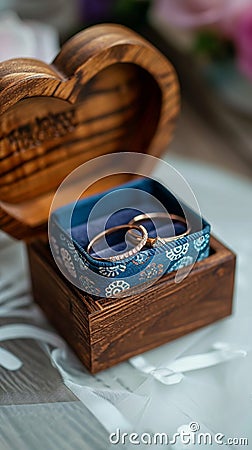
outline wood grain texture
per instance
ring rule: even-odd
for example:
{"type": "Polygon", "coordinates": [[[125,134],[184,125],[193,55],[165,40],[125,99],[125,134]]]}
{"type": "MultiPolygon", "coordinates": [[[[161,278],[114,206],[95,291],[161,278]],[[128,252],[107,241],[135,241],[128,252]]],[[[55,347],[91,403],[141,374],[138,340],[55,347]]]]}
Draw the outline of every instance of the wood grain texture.
{"type": "Polygon", "coordinates": [[[171,138],[179,109],[179,87],[174,69],[165,57],[149,43],[131,30],[119,25],[98,25],[80,33],[65,44],[51,66],[34,59],[19,59],[7,61],[0,64],[0,112],[1,118],[0,141],[0,228],[19,238],[27,238],[27,227],[31,236],[40,232],[42,224],[47,222],[50,199],[62,180],[76,167],[97,156],[120,151],[130,151],[147,153],[157,156],[161,155],[171,138]],[[40,202],[42,197],[48,199],[43,208],[37,208],[32,225],[27,218],[27,202],[40,202]]]}
{"type": "Polygon", "coordinates": [[[231,314],[234,282],[235,260],[234,254],[219,242],[212,238],[211,242],[212,254],[206,260],[196,263],[190,274],[179,284],[174,282],[174,273],[167,274],[153,285],[148,287],[141,293],[121,299],[103,299],[97,300],[77,289],[69,283],[58,270],[46,245],[38,242],[28,245],[34,296],[35,300],[41,307],[49,319],[72,347],[82,361],[92,373],[105,369],[135,355],[156,347],[216,321],[231,314]]]}

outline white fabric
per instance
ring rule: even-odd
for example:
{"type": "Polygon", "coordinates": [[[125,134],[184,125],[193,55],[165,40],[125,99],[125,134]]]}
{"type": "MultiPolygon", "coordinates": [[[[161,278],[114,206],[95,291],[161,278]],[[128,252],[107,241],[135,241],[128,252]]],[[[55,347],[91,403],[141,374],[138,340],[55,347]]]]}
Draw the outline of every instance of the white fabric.
{"type": "MultiPolygon", "coordinates": [[[[201,206],[202,212],[213,226],[214,232],[238,253],[238,263],[236,285],[235,308],[233,316],[145,354],[142,361],[146,371],[127,362],[93,376],[89,375],[70,351],[65,349],[61,339],[52,331],[38,312],[37,308],[25,306],[29,303],[26,262],[23,245],[14,243],[2,234],[0,240],[1,282],[0,299],[0,320],[8,320],[15,324],[17,319],[32,320],[31,328],[24,324],[12,325],[12,332],[16,332],[23,328],[23,337],[31,330],[44,341],[48,342],[40,327],[54,337],[50,347],[46,346],[41,351],[47,351],[54,365],[60,373],[65,383],[109,432],[119,427],[136,431],[164,432],[172,434],[182,427],[188,427],[188,423],[197,421],[200,425],[200,431],[221,432],[227,436],[246,437],[252,442],[251,376],[252,360],[251,320],[252,316],[251,295],[251,271],[250,260],[252,252],[251,230],[252,214],[250,206],[252,189],[251,183],[216,170],[182,160],[173,159],[174,166],[183,173],[191,185],[201,206]],[[172,376],[178,376],[177,382],[164,382],[172,376]],[[164,373],[164,368],[170,372],[164,373]]],[[[0,436],[5,434],[4,425],[8,416],[15,424],[13,411],[24,414],[23,428],[30,423],[26,412],[36,407],[19,406],[0,406],[0,436]]],[[[16,382],[18,390],[20,361],[18,347],[12,360],[13,352],[0,353],[1,360],[6,369],[17,370],[16,382]]],[[[33,430],[29,430],[21,437],[14,425],[11,431],[11,443],[19,442],[19,448],[32,448],[34,437],[33,430]]],[[[39,412],[37,417],[33,417],[34,429],[47,430],[48,423],[43,414],[39,412]]],[[[73,450],[80,448],[77,443],[81,433],[73,419],[73,427],[69,426],[69,439],[75,439],[76,446],[72,445],[73,450]]],[[[58,434],[54,442],[44,433],[43,438],[43,448],[58,448],[58,434]]],[[[100,435],[100,447],[93,443],[90,435],[90,448],[107,448],[108,440],[105,433],[100,435]]],[[[10,337],[10,325],[3,325],[0,329],[0,337],[10,337]]],[[[88,411],[84,407],[82,417],[90,421],[97,430],[97,420],[90,418],[88,411]]],[[[59,407],[57,403],[48,405],[48,411],[57,413],[59,407]]],[[[61,411],[67,411],[71,405],[62,405],[61,411]]],[[[173,448],[179,450],[184,448],[180,443],[173,448]]],[[[62,413],[62,426],[66,421],[66,416],[62,413]]],[[[29,371],[33,370],[32,360],[29,371]]],[[[10,444],[7,449],[16,447],[10,444]]],[[[0,347],[5,348],[3,341],[0,347]]],[[[137,361],[134,357],[131,362],[137,361]]]]}

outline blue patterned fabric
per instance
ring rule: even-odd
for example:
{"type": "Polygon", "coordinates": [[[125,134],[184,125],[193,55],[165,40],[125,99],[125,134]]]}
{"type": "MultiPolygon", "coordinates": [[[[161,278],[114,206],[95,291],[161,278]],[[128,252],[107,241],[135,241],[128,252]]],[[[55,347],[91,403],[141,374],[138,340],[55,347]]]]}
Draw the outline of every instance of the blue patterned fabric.
{"type": "MultiPolygon", "coordinates": [[[[158,182],[150,179],[146,178],[122,185],[118,188],[78,201],[75,206],[67,205],[53,212],[51,218],[51,242],[57,262],[64,274],[75,283],[78,279],[78,284],[94,296],[103,297],[110,297],[128,289],[136,287],[144,283],[153,281],[166,273],[174,271],[202,260],[209,256],[210,225],[175,197],[171,192],[158,182]],[[158,200],[169,213],[182,216],[185,214],[192,228],[190,234],[154,248],[145,248],[132,257],[118,262],[96,260],[86,252],[88,241],[87,222],[93,207],[106,195],[115,191],[119,194],[119,199],[123,199],[122,204],[128,204],[132,206],[123,208],[115,204],[115,211],[108,219],[104,219],[104,208],[97,208],[98,212],[89,224],[89,228],[92,232],[92,237],[104,229],[103,225],[106,221],[105,228],[127,223],[136,215],[145,212],[158,211],[154,199],[158,200]],[[92,273],[100,275],[99,283],[92,277],[92,273]],[[72,217],[68,217],[72,211],[72,217]]],[[[113,234],[110,239],[109,245],[116,251],[122,251],[125,244],[123,240],[113,234]]],[[[170,231],[168,225],[158,228],[158,236],[168,236],[170,231]]],[[[156,236],[156,231],[151,222],[146,222],[146,227],[151,238],[156,236]]],[[[175,222],[175,233],[180,234],[184,231],[182,222],[175,222]]],[[[99,252],[100,256],[106,257],[107,248],[103,253],[99,252]]]]}

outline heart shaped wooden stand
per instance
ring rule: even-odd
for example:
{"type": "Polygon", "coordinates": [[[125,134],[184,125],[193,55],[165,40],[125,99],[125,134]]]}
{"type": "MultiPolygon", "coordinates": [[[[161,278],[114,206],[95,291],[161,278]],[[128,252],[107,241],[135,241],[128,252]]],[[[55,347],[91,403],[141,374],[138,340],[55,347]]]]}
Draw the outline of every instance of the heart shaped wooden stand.
{"type": "MultiPolygon", "coordinates": [[[[19,59],[7,61],[0,64],[0,107],[1,121],[0,144],[0,228],[17,238],[26,239],[32,238],[45,228],[52,197],[59,184],[71,171],[86,161],[102,154],[120,151],[131,151],[149,153],[158,157],[165,150],[171,137],[175,122],[179,109],[179,91],[176,74],[170,63],[149,43],[127,28],[117,25],[98,25],[82,32],[67,42],[51,65],[32,59],[19,59]]],[[[121,183],[127,178],[122,176],[114,182],[121,183]]],[[[102,187],[96,186],[95,190],[102,190],[106,187],[103,182],[102,187]]]]}

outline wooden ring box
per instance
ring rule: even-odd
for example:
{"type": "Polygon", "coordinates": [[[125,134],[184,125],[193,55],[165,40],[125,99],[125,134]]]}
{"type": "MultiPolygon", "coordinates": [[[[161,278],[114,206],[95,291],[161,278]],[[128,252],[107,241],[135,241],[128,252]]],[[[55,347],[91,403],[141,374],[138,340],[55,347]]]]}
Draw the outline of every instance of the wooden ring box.
{"type": "MultiPolygon", "coordinates": [[[[167,274],[143,292],[119,299],[97,299],[79,290],[66,280],[57,267],[50,252],[47,240],[47,220],[52,199],[58,186],[71,171],[86,161],[102,154],[120,151],[135,151],[158,156],[167,148],[179,110],[179,89],[176,75],[172,66],[152,45],[132,31],[119,25],[98,25],[80,33],[67,42],[51,65],[32,59],[18,59],[6,61],[0,64],[0,103],[1,125],[0,150],[0,228],[15,238],[27,241],[34,298],[54,325],[70,345],[89,370],[94,373],[214,322],[231,314],[235,266],[235,255],[216,239],[211,238],[211,254],[205,260],[196,263],[189,275],[179,284],[175,284],[175,273],[167,274]]],[[[108,178],[92,186],[88,193],[100,192],[129,180],[129,175],[123,174],[108,178]]]]}

